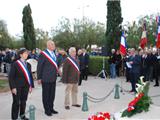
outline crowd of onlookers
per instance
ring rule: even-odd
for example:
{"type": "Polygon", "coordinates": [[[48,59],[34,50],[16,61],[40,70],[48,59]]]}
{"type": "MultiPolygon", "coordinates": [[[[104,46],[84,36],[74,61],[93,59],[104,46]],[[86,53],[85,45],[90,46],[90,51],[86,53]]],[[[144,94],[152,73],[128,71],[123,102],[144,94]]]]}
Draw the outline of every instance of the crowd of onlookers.
{"type": "MultiPolygon", "coordinates": [[[[16,49],[12,49],[6,48],[6,49],[2,51],[0,49],[0,72],[7,73],[6,75],[8,76],[10,69],[12,63],[18,59],[19,59],[17,54],[18,52],[18,50],[16,49]]],[[[80,68],[82,75],[81,79],[87,79],[88,73],[89,56],[86,50],[84,49],[79,49],[77,53],[77,55],[80,61],[80,68]]],[[[64,49],[60,48],[58,48],[55,53],[56,53],[57,60],[57,64],[59,68],[61,68],[65,59],[67,58],[68,54],[64,49]]],[[[31,51],[29,51],[28,59],[34,59],[38,61],[38,58],[41,51],[40,49],[34,49],[31,51]]],[[[82,82],[78,83],[81,84],[81,83],[82,82]]]]}
{"type": "MultiPolygon", "coordinates": [[[[27,120],[29,119],[22,115],[25,113],[26,102],[27,100],[28,92],[31,92],[34,87],[33,76],[32,77],[31,64],[27,63],[27,59],[32,59],[36,60],[38,64],[37,66],[37,82],[42,85],[42,100],[44,108],[44,111],[47,116],[51,116],[59,113],[54,108],[54,103],[56,88],[56,83],[57,75],[61,76],[61,82],[66,84],[64,105],[66,110],[70,110],[70,94],[72,97],[72,107],[78,107],[82,106],[77,102],[78,86],[82,85],[82,80],[87,80],[88,76],[89,55],[86,50],[82,48],[77,51],[75,47],[70,47],[67,53],[64,49],[56,49],[54,41],[49,40],[47,43],[47,48],[43,51],[39,50],[35,50],[29,51],[27,49],[23,48],[19,50],[12,50],[8,48],[4,51],[0,51],[0,72],[8,73],[6,74],[9,75],[9,83],[11,90],[13,98],[12,111],[12,119],[18,119],[19,109],[20,107],[20,117],[25,119],[23,120],[27,120]]],[[[127,54],[124,56],[121,55],[119,50],[112,49],[108,59],[110,74],[110,78],[113,79],[122,75],[126,75],[126,82],[131,82],[131,88],[130,92],[136,92],[136,84],[141,76],[144,76],[144,81],[148,81],[152,82],[155,78],[155,87],[159,86],[160,64],[160,59],[159,52],[156,48],[152,48],[148,49],[148,48],[136,50],[133,48],[127,50],[127,54]]]]}
{"type": "MultiPolygon", "coordinates": [[[[17,54],[18,50],[16,49],[12,49],[6,48],[6,50],[2,51],[0,51],[0,72],[7,73],[8,76],[10,69],[12,63],[18,59],[18,55],[17,54]]],[[[38,52],[37,54],[35,50],[31,50],[33,51],[30,51],[28,59],[30,59],[30,58],[38,60],[38,52]]]]}
{"type": "Polygon", "coordinates": [[[160,67],[160,57],[158,49],[154,48],[148,48],[135,50],[134,48],[130,48],[127,50],[127,54],[125,56],[121,56],[119,51],[118,50],[112,49],[111,52],[112,53],[109,57],[109,60],[108,60],[110,68],[110,76],[111,78],[115,78],[121,74],[125,74],[127,83],[128,82],[131,82],[132,88],[131,92],[136,92],[136,90],[135,88],[140,76],[144,76],[144,81],[149,81],[153,82],[153,80],[155,80],[155,84],[154,87],[159,86],[160,67]]]}
{"type": "MultiPolygon", "coordinates": [[[[145,48],[143,51],[142,49],[136,50],[132,48],[127,50],[127,54],[125,56],[121,56],[120,51],[118,50],[112,49],[108,60],[109,66],[109,70],[110,78],[115,78],[120,76],[121,75],[125,75],[126,77],[126,82],[131,81],[132,75],[133,75],[132,71],[136,70],[137,74],[135,76],[137,77],[134,79],[138,79],[138,77],[143,75],[145,80],[148,81],[153,81],[155,78],[155,86],[159,86],[158,77],[160,73],[160,58],[158,52],[159,51],[155,48],[149,48],[151,49],[145,48]],[[138,58],[139,61],[134,61],[140,63],[129,63],[131,60],[132,62],[134,58],[138,58]],[[136,66],[135,64],[136,64],[138,65],[136,66]]],[[[7,47],[5,51],[0,51],[0,72],[3,72],[8,74],[12,63],[17,59],[17,49],[13,50],[8,48],[7,47]]],[[[85,49],[80,49],[77,51],[77,55],[79,59],[80,63],[80,70],[82,74],[81,75],[79,85],[81,85],[82,78],[83,79],[87,79],[88,73],[89,55],[85,49]]],[[[63,49],[59,49],[56,51],[57,59],[57,64],[60,69],[63,64],[64,59],[65,60],[67,56],[67,52],[63,49]]],[[[29,54],[28,59],[33,59],[38,60],[38,59],[40,51],[38,48],[38,51],[34,49],[35,50],[30,51],[29,54]]]]}

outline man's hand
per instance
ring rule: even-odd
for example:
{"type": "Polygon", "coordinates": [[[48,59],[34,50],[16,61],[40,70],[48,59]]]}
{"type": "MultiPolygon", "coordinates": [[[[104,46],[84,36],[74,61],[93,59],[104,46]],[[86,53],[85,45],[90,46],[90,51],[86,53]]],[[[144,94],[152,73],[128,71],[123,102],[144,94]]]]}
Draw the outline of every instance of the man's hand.
{"type": "Polygon", "coordinates": [[[131,64],[133,64],[133,61],[128,62],[131,64]]]}
{"type": "Polygon", "coordinates": [[[41,84],[41,80],[36,81],[39,83],[37,84],[41,84]]]}
{"type": "Polygon", "coordinates": [[[29,87],[29,93],[33,92],[32,91],[32,87],[29,87]]]}
{"type": "Polygon", "coordinates": [[[16,88],[14,88],[10,91],[14,94],[17,95],[17,91],[16,88]]]}
{"type": "Polygon", "coordinates": [[[60,76],[62,76],[62,72],[60,71],[58,72],[60,76]]]}

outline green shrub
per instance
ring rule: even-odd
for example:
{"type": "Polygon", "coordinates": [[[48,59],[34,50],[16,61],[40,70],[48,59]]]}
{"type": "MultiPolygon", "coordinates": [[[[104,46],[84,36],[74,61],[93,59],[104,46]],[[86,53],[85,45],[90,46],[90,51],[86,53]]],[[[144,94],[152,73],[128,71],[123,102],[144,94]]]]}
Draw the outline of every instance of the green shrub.
{"type": "Polygon", "coordinates": [[[107,57],[99,56],[90,56],[89,65],[89,73],[92,75],[97,75],[103,68],[103,57],[105,60],[105,69],[107,72],[108,74],[109,72],[108,58],[107,57]]]}

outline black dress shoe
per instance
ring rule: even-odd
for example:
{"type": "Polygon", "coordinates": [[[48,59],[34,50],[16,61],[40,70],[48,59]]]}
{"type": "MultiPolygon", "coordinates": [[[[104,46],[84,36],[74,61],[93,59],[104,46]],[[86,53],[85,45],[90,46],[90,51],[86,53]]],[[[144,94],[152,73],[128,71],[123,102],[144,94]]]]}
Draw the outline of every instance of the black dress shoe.
{"type": "Polygon", "coordinates": [[[78,104],[75,104],[71,106],[77,107],[81,107],[82,106],[78,104]]]}
{"type": "Polygon", "coordinates": [[[20,118],[22,119],[20,120],[30,120],[26,117],[24,116],[20,118]]]}
{"type": "Polygon", "coordinates": [[[154,85],[154,87],[160,86],[158,85],[154,85]]]}
{"type": "Polygon", "coordinates": [[[52,116],[52,113],[50,112],[46,112],[44,113],[48,116],[52,116]]]}
{"type": "Polygon", "coordinates": [[[57,114],[58,114],[58,111],[55,111],[54,109],[50,111],[52,112],[50,113],[57,114]]]}
{"type": "Polygon", "coordinates": [[[68,110],[71,108],[69,106],[65,106],[65,109],[68,110]]]}
{"type": "Polygon", "coordinates": [[[134,92],[134,90],[130,90],[129,92],[132,93],[130,92],[134,92]]]}
{"type": "Polygon", "coordinates": [[[29,118],[24,117],[26,118],[22,119],[23,120],[29,120],[29,118]]]}

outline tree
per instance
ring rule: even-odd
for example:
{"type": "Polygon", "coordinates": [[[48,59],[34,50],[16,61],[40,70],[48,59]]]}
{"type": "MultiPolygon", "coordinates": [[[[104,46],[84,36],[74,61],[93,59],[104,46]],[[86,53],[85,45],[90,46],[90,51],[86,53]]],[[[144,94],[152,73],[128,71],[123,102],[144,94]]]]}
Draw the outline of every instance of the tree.
{"type": "Polygon", "coordinates": [[[71,26],[72,26],[70,20],[67,18],[62,17],[58,24],[59,25],[55,27],[57,28],[52,28],[51,32],[53,37],[53,39],[58,46],[67,50],[69,47],[75,45],[75,41],[76,42],[74,37],[75,37],[72,30],[70,29],[72,29],[71,26]]]}
{"type": "Polygon", "coordinates": [[[5,21],[4,20],[0,20],[0,48],[2,49],[3,47],[3,49],[7,47],[11,48],[12,46],[12,40],[8,32],[7,25],[5,21]]]}
{"type": "Polygon", "coordinates": [[[88,49],[91,49],[91,45],[95,44],[98,45],[102,45],[102,42],[104,38],[105,32],[105,25],[99,22],[97,22],[97,23],[85,17],[84,17],[82,21],[80,21],[80,24],[76,24],[76,23],[75,21],[74,28],[77,28],[78,29],[77,36],[79,39],[79,40],[81,47],[87,48],[88,46],[88,49]]]}
{"type": "Polygon", "coordinates": [[[132,23],[128,23],[126,27],[127,27],[126,33],[127,47],[132,48],[132,47],[137,48],[138,48],[140,41],[142,31],[141,26],[143,25],[139,26],[138,24],[135,23],[137,22],[133,22],[133,25],[132,23]]]}
{"type": "Polygon", "coordinates": [[[43,30],[38,28],[38,29],[35,30],[36,38],[36,43],[37,47],[41,49],[45,49],[46,47],[46,43],[49,38],[48,36],[48,32],[44,31],[43,30]]]}
{"type": "Polygon", "coordinates": [[[113,48],[117,48],[115,49],[119,48],[120,39],[121,33],[121,24],[123,20],[123,18],[121,16],[121,11],[120,0],[108,0],[107,3],[107,22],[106,37],[106,41],[105,45],[106,43],[107,52],[111,52],[109,51],[113,48]]]}
{"type": "Polygon", "coordinates": [[[105,25],[101,23],[97,22],[98,23],[93,22],[93,21],[86,18],[83,18],[83,20],[75,19],[74,20],[72,24],[69,19],[65,18],[62,18],[58,26],[51,31],[52,33],[53,38],[58,46],[63,48],[67,49],[72,46],[74,46],[78,48],[86,48],[90,49],[92,44],[101,45],[102,45],[102,41],[104,40],[105,30],[105,25]]]}
{"type": "Polygon", "coordinates": [[[36,48],[36,42],[35,33],[34,26],[31,14],[32,14],[32,12],[29,4],[25,6],[23,10],[23,16],[22,20],[23,24],[23,31],[24,35],[23,33],[24,41],[24,45],[27,49],[32,50],[36,48]]]}

